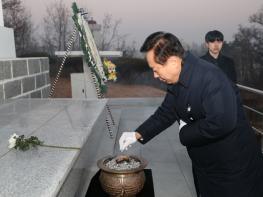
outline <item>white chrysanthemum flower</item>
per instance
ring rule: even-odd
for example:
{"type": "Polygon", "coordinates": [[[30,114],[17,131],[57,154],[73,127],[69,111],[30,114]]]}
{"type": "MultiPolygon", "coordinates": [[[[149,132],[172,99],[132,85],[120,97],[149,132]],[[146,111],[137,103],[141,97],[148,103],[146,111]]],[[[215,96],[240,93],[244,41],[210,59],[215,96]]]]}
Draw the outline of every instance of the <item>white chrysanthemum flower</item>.
{"type": "Polygon", "coordinates": [[[9,141],[8,139],[9,144],[8,148],[10,148],[10,149],[15,147],[16,143],[16,139],[19,137],[15,132],[14,134],[10,136],[9,141]]]}

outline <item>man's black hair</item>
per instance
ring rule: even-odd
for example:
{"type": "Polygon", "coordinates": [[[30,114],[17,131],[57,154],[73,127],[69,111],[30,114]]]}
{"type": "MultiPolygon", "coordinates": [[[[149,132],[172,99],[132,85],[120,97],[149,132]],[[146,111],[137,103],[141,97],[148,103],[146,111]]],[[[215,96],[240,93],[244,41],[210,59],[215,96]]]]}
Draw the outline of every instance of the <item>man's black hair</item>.
{"type": "Polygon", "coordinates": [[[141,52],[147,52],[153,49],[154,51],[154,57],[156,62],[160,64],[164,64],[170,56],[175,56],[179,57],[183,59],[185,51],[180,42],[178,38],[174,35],[170,33],[160,31],[158,32],[153,33],[147,37],[142,46],[140,49],[141,52]]]}
{"type": "Polygon", "coordinates": [[[224,37],[222,33],[221,32],[217,30],[212,30],[214,31],[209,31],[205,36],[205,41],[207,42],[222,41],[222,42],[224,41],[224,37]]]}

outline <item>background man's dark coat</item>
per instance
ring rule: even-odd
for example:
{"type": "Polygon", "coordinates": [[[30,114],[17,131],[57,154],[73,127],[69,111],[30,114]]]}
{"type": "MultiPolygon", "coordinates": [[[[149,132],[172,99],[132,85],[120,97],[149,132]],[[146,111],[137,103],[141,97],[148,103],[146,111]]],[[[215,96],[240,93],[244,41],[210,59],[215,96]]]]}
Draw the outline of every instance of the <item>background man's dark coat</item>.
{"type": "Polygon", "coordinates": [[[201,56],[201,58],[216,65],[217,66],[227,75],[229,79],[233,81],[235,83],[237,83],[237,78],[236,74],[235,65],[233,59],[230,58],[226,56],[221,53],[219,53],[219,55],[217,59],[211,56],[209,52],[208,52],[203,56],[201,56]]]}

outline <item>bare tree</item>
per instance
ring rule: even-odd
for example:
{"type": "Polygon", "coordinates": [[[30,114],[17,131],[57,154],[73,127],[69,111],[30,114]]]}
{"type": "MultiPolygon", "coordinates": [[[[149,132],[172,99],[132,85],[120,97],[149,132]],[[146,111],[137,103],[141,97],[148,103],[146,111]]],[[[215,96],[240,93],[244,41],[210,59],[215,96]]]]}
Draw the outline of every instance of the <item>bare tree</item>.
{"type": "Polygon", "coordinates": [[[98,48],[101,50],[110,50],[116,48],[116,45],[120,44],[124,39],[127,36],[123,35],[120,35],[119,32],[119,28],[121,23],[121,19],[115,20],[114,21],[112,15],[108,14],[105,14],[102,22],[101,35],[101,41],[98,45],[98,48]]]}
{"type": "Polygon", "coordinates": [[[257,51],[258,56],[259,60],[263,68],[263,6],[262,6],[257,13],[254,14],[250,16],[249,21],[251,23],[255,25],[251,29],[252,32],[253,30],[253,35],[254,39],[252,42],[253,47],[255,51],[257,51]]]}
{"type": "Polygon", "coordinates": [[[42,43],[45,50],[50,53],[53,54],[56,50],[61,51],[66,50],[66,45],[68,41],[73,28],[73,24],[71,18],[71,13],[68,7],[66,7],[66,6],[62,0],[58,1],[60,2],[55,2],[51,4],[46,8],[46,12],[47,14],[44,18],[43,24],[44,30],[43,28],[44,34],[42,37],[42,43]]]}
{"type": "Polygon", "coordinates": [[[121,23],[121,19],[114,20],[111,14],[105,14],[102,22],[101,29],[101,37],[100,42],[96,43],[99,50],[116,50],[123,51],[123,56],[128,57],[134,57],[134,56],[136,52],[136,43],[134,40],[131,44],[127,44],[127,42],[128,34],[121,34],[120,35],[119,30],[121,23]]]}
{"type": "Polygon", "coordinates": [[[249,21],[252,23],[256,23],[262,26],[263,26],[263,7],[262,5],[261,10],[260,8],[258,12],[254,14],[249,17],[249,21]]]}
{"type": "Polygon", "coordinates": [[[122,43],[119,47],[118,45],[117,48],[115,49],[123,52],[123,57],[128,57],[130,58],[135,57],[137,51],[136,48],[136,42],[134,41],[133,40],[131,44],[126,44],[126,40],[124,39],[123,38],[122,43]]]}
{"type": "Polygon", "coordinates": [[[238,67],[237,71],[242,82],[252,86],[257,86],[255,87],[263,89],[262,85],[263,67],[263,6],[258,12],[254,14],[249,17],[250,26],[246,27],[240,25],[238,33],[235,34],[235,38],[230,47],[238,67]]]}
{"type": "Polygon", "coordinates": [[[34,37],[34,32],[35,28],[31,20],[31,14],[25,8],[22,4],[21,0],[3,0],[3,4],[4,22],[6,27],[9,27],[14,29],[14,35],[15,39],[16,51],[17,55],[19,56],[35,51],[37,47],[37,43],[35,38],[34,37]]]}

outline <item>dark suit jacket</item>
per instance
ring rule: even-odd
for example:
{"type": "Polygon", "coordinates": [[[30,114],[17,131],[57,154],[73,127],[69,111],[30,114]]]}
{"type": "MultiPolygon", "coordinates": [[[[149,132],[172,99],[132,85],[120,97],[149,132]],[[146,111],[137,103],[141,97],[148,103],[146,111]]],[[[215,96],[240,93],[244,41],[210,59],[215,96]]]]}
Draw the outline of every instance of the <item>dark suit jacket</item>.
{"type": "Polygon", "coordinates": [[[230,58],[220,53],[217,59],[211,56],[209,52],[207,52],[206,55],[200,57],[203,59],[214,64],[220,68],[228,77],[231,80],[235,83],[237,83],[237,79],[235,67],[234,61],[230,58]]]}
{"type": "Polygon", "coordinates": [[[143,139],[142,143],[145,143],[180,119],[188,124],[180,130],[180,140],[182,144],[186,146],[196,172],[202,197],[256,197],[263,196],[263,161],[259,146],[257,145],[254,133],[244,113],[238,90],[233,82],[232,84],[219,68],[214,65],[192,55],[187,53],[179,80],[178,84],[168,85],[167,93],[163,102],[153,115],[135,130],[141,134],[143,139]]]}

